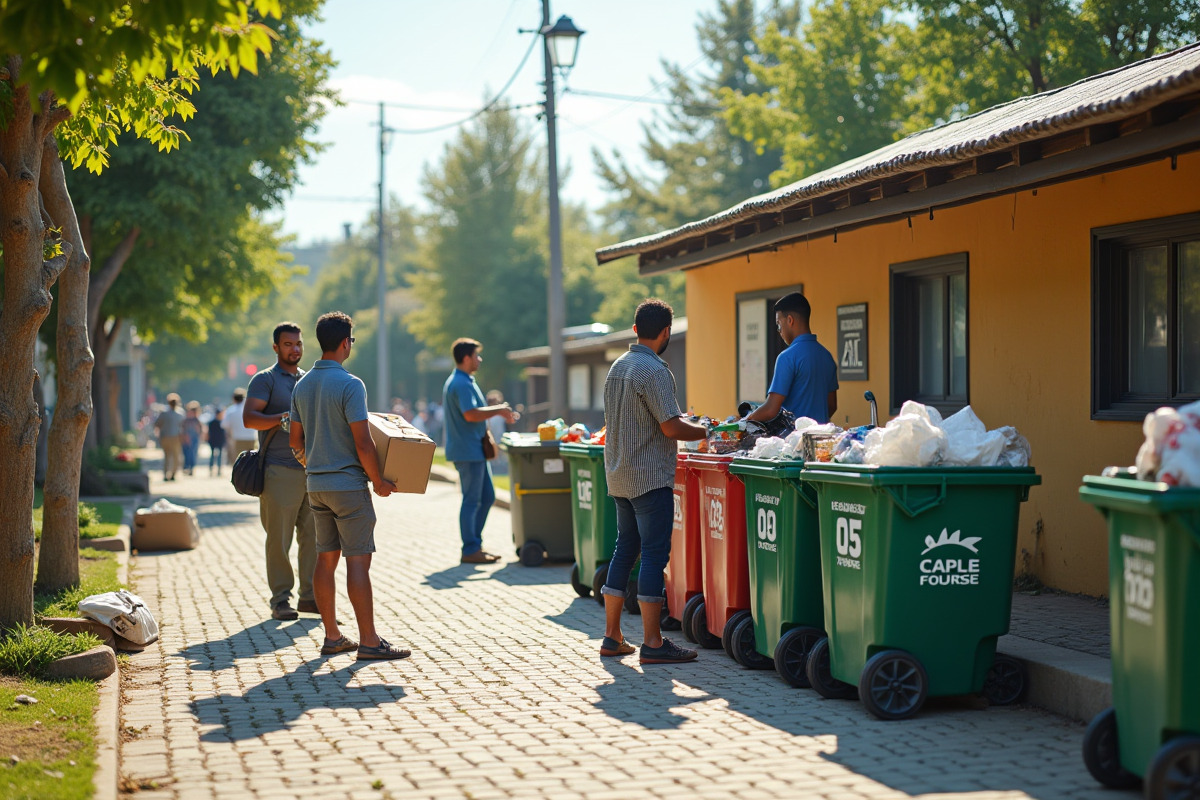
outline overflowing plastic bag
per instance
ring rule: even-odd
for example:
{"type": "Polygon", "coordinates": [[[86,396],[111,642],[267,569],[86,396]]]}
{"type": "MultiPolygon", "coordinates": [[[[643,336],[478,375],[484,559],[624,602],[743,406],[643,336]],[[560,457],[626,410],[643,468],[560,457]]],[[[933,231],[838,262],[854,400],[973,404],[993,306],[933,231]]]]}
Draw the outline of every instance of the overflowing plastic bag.
{"type": "Polygon", "coordinates": [[[948,435],[938,425],[943,421],[937,410],[912,401],[906,401],[902,407],[900,415],[889,421],[884,427],[871,430],[866,436],[864,442],[864,463],[886,466],[906,466],[927,467],[942,463],[948,442],[948,435]]]}
{"type": "Polygon", "coordinates": [[[992,466],[997,463],[1006,443],[1006,435],[999,430],[988,432],[985,426],[969,405],[942,421],[940,427],[948,435],[942,463],[951,466],[992,466]]]}
{"type": "Polygon", "coordinates": [[[1155,480],[1174,486],[1200,486],[1200,401],[1177,409],[1166,407],[1154,411],[1145,418],[1143,429],[1146,438],[1137,455],[1136,466],[1138,479],[1155,480]]]}

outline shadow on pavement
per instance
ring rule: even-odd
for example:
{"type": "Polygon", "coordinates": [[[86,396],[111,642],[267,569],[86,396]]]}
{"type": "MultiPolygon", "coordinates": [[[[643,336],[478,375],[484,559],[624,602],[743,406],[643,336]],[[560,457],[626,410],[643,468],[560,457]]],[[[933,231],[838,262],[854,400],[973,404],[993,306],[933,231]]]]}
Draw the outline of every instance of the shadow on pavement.
{"type": "Polygon", "coordinates": [[[203,733],[200,740],[208,742],[227,742],[253,739],[274,731],[284,730],[311,709],[367,709],[398,701],[406,695],[404,687],[384,684],[374,684],[364,687],[350,687],[351,681],[360,670],[374,666],[394,670],[383,662],[353,662],[331,672],[319,672],[329,658],[342,658],[346,656],[321,657],[305,664],[294,672],[270,679],[251,688],[243,695],[225,694],[190,702],[189,708],[200,724],[221,726],[203,733]]]}
{"type": "Polygon", "coordinates": [[[688,697],[677,695],[676,677],[684,684],[687,677],[678,675],[678,670],[668,665],[665,669],[649,668],[641,672],[617,659],[602,659],[602,665],[614,680],[595,687],[601,698],[595,706],[614,719],[654,730],[672,730],[687,722],[688,718],[675,712],[679,707],[713,699],[707,695],[688,697]]]}
{"type": "Polygon", "coordinates": [[[422,584],[437,590],[451,589],[456,588],[467,582],[480,579],[480,570],[489,565],[475,564],[457,564],[453,566],[427,575],[422,584]]]}
{"type": "Polygon", "coordinates": [[[297,639],[307,638],[309,632],[321,626],[321,619],[305,617],[291,622],[285,622],[269,619],[219,640],[197,643],[186,647],[174,654],[188,659],[188,669],[203,671],[218,671],[231,667],[240,659],[253,659],[265,653],[279,650],[293,645],[297,639]]]}
{"type": "MultiPolygon", "coordinates": [[[[155,500],[162,497],[172,503],[192,509],[196,512],[201,528],[213,526],[237,525],[260,522],[260,515],[255,511],[248,511],[240,507],[230,507],[242,501],[256,500],[256,498],[238,496],[237,500],[227,497],[181,497],[165,492],[153,493],[149,496],[155,500]]],[[[148,501],[145,505],[150,506],[153,501],[148,501]]]]}
{"type": "Polygon", "coordinates": [[[536,567],[527,567],[516,561],[505,563],[503,567],[491,575],[492,578],[510,586],[550,585],[561,584],[570,590],[570,576],[571,564],[553,564],[549,563],[536,567]]]}

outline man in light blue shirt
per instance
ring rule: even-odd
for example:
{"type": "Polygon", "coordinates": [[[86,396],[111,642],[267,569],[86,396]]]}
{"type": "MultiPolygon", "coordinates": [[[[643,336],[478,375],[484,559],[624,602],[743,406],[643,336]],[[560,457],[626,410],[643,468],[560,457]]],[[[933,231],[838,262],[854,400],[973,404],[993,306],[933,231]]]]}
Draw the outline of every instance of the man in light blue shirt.
{"type": "Polygon", "coordinates": [[[775,303],[775,313],[777,328],[787,348],[777,357],[774,373],[766,401],[748,416],[747,420],[766,422],[776,417],[782,408],[790,411],[796,418],[808,417],[822,424],[830,421],[837,408],[837,365],[829,351],[817,342],[817,338],[810,330],[811,307],[808,300],[799,292],[792,292],[775,303]]]}
{"type": "Polygon", "coordinates": [[[482,363],[481,344],[473,339],[461,338],[453,342],[452,353],[457,367],[444,384],[443,400],[446,442],[445,455],[458,471],[463,498],[460,510],[460,532],[462,540],[461,563],[495,563],[501,556],[482,551],[482,531],[495,497],[490,466],[484,456],[482,441],[487,432],[487,419],[499,416],[511,424],[520,416],[505,403],[489,406],[473,376],[482,363]]]}
{"type": "Polygon", "coordinates": [[[323,355],[293,388],[289,416],[289,445],[306,470],[308,499],[314,519],[317,559],[313,577],[313,594],[327,635],[321,649],[322,656],[357,650],[357,661],[408,658],[410,650],[395,647],[378,635],[375,626],[372,588],[369,573],[373,551],[376,516],[367,484],[369,480],[378,496],[386,497],[396,490],[394,483],[384,478],[369,428],[365,385],[342,366],[353,350],[352,318],[341,312],[330,312],[317,320],[316,333],[323,355]],[[359,631],[358,643],[341,634],[335,608],[335,572],[343,554],[347,564],[347,593],[354,609],[359,631]]]}

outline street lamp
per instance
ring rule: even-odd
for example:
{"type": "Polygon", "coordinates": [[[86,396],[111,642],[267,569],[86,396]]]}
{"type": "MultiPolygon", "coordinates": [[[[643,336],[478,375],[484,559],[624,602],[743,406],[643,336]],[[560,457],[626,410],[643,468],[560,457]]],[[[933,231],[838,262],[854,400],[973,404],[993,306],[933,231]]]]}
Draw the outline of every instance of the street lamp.
{"type": "Polygon", "coordinates": [[[550,355],[548,376],[550,409],[549,417],[566,419],[568,415],[565,353],[563,347],[562,330],[565,325],[565,300],[563,288],[561,233],[557,155],[554,74],[556,68],[565,72],[574,66],[580,36],[584,33],[577,28],[569,17],[563,16],[551,27],[549,0],[542,0],[542,26],[540,30],[544,41],[545,97],[545,112],[548,140],[549,180],[549,244],[550,256],[547,305],[550,355]]]}

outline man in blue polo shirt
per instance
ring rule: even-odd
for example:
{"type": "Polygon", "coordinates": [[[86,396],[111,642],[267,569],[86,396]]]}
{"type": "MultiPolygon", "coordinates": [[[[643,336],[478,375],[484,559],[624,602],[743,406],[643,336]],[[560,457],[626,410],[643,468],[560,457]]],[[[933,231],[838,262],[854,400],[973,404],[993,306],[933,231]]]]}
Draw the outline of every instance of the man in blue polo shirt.
{"type": "Polygon", "coordinates": [[[748,416],[747,420],[766,422],[778,415],[781,409],[789,410],[796,418],[809,417],[819,423],[828,423],[837,409],[837,366],[830,352],[820,344],[810,329],[811,308],[808,300],[799,292],[792,292],[777,301],[774,308],[777,328],[787,347],[778,357],[766,401],[748,416]]]}

